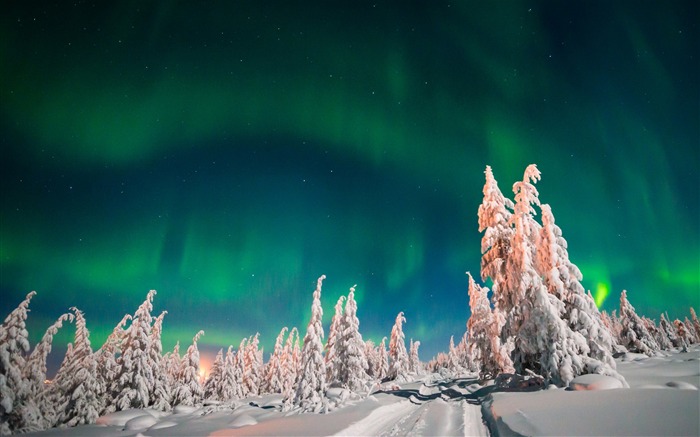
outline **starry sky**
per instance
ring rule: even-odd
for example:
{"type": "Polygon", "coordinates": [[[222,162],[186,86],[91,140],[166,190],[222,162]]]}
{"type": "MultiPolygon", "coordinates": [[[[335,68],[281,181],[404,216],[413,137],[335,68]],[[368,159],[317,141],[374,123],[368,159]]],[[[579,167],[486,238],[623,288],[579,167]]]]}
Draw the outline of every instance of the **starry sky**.
{"type": "MultiPolygon", "coordinates": [[[[322,300],[328,325],[336,299],[356,283],[362,335],[376,341],[389,334],[397,312],[406,312],[405,337],[420,339],[422,360],[447,349],[450,334],[460,339],[469,313],[466,271],[479,272],[480,244],[476,213],[481,200],[485,165],[491,165],[505,195],[529,163],[536,163],[544,176],[538,185],[541,201],[550,205],[569,245],[570,258],[584,272],[583,284],[606,310],[617,308],[622,288],[639,312],[655,318],[666,309],[675,319],[700,306],[700,92],[699,3],[695,1],[512,1],[496,2],[215,2],[199,3],[163,1],[8,3],[0,19],[0,313],[7,314],[31,290],[37,291],[28,323],[33,342],[56,317],[75,304],[85,312],[96,348],[125,313],[133,313],[151,288],[157,290],[154,313],[167,309],[163,347],[189,343],[199,328],[207,331],[199,346],[216,350],[257,332],[268,351],[282,326],[306,328],[316,277],[326,274],[322,300]]],[[[63,344],[73,335],[66,329],[63,344]]]]}

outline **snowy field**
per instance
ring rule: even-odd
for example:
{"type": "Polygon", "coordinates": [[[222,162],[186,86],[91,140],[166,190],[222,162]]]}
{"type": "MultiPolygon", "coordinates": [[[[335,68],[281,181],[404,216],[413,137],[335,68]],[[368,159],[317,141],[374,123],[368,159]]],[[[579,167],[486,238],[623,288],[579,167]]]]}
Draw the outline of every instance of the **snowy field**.
{"type": "Polygon", "coordinates": [[[231,405],[207,404],[200,408],[180,407],[169,413],[146,410],[128,410],[101,417],[95,425],[53,429],[33,435],[54,436],[278,436],[344,435],[349,436],[390,435],[443,436],[522,435],[689,436],[700,436],[700,346],[696,345],[686,353],[666,352],[654,357],[629,353],[617,359],[618,370],[624,375],[630,385],[628,389],[617,388],[618,380],[596,375],[584,375],[573,381],[569,388],[543,389],[523,381],[497,385],[492,380],[481,386],[475,377],[444,379],[435,374],[412,383],[383,387],[367,395],[357,397],[339,389],[331,389],[327,395],[342,406],[327,414],[281,412],[281,395],[248,398],[231,405]]]}

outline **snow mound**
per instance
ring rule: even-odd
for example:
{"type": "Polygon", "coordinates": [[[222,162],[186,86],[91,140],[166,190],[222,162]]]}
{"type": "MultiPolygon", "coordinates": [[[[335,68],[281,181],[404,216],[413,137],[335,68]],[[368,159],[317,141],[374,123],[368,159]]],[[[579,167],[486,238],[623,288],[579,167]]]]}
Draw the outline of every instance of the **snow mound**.
{"type": "Polygon", "coordinates": [[[173,421],[165,420],[160,422],[159,422],[149,428],[149,430],[153,430],[167,428],[172,427],[177,425],[177,423],[173,421]]]}
{"type": "Polygon", "coordinates": [[[124,427],[126,423],[135,418],[144,416],[153,417],[146,410],[138,409],[130,409],[108,414],[107,414],[98,418],[95,423],[98,425],[109,426],[113,426],[124,427]]]}
{"type": "Polygon", "coordinates": [[[666,384],[667,387],[684,390],[698,390],[698,387],[695,386],[689,383],[682,381],[671,381],[666,384]]]}
{"type": "Polygon", "coordinates": [[[198,410],[200,408],[192,406],[179,405],[173,408],[173,414],[191,414],[198,410]]]}
{"type": "Polygon", "coordinates": [[[593,374],[585,374],[577,377],[572,380],[569,386],[570,389],[578,391],[585,390],[605,390],[623,388],[621,381],[612,377],[603,375],[593,374]]]}
{"type": "Polygon", "coordinates": [[[142,430],[151,427],[157,423],[158,419],[153,416],[149,414],[135,417],[127,421],[124,428],[126,430],[142,430]]]}
{"type": "Polygon", "coordinates": [[[230,421],[228,425],[233,428],[238,428],[246,426],[254,425],[259,422],[249,414],[242,414],[237,417],[231,421],[230,421]]]}

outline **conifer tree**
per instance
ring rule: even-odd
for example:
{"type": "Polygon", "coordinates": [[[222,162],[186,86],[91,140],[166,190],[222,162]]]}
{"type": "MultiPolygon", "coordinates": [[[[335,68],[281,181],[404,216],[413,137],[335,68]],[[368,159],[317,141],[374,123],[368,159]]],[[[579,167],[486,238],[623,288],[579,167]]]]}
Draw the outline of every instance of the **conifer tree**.
{"type": "Polygon", "coordinates": [[[322,354],[324,334],[322,324],[323,309],[320,302],[322,285],[325,275],[321,275],[318,280],[313,296],[313,302],[311,310],[311,317],[304,340],[303,349],[301,353],[301,362],[300,377],[293,403],[304,411],[321,412],[327,410],[327,401],[325,397],[326,387],[326,375],[325,362],[322,354]]]}
{"type": "Polygon", "coordinates": [[[92,350],[85,318],[82,312],[76,308],[72,307],[75,317],[76,331],[70,354],[66,354],[68,361],[62,366],[63,370],[51,385],[52,391],[55,395],[55,405],[57,417],[57,423],[63,425],[71,427],[77,425],[94,423],[104,407],[104,387],[100,385],[97,375],[97,362],[92,350]]]}
{"type": "Polygon", "coordinates": [[[167,384],[171,391],[174,390],[177,384],[179,372],[182,364],[182,359],[179,352],[180,348],[179,340],[177,341],[172,351],[165,354],[163,358],[167,380],[167,384]]]}
{"type": "Polygon", "coordinates": [[[343,303],[346,297],[341,295],[338,300],[335,306],[335,312],[330,325],[329,333],[325,349],[326,379],[329,384],[339,380],[339,370],[340,364],[337,349],[337,343],[340,339],[341,335],[344,330],[343,321],[344,323],[344,318],[343,303]]]}
{"type": "Polygon", "coordinates": [[[193,406],[201,402],[203,395],[203,389],[200,382],[199,373],[199,353],[197,343],[202,335],[204,335],[204,331],[200,330],[194,337],[191,344],[182,359],[180,368],[176,384],[173,395],[173,406],[180,405],[193,406]]]}
{"type": "Polygon", "coordinates": [[[6,317],[0,328],[0,435],[9,435],[13,430],[9,424],[10,416],[18,404],[17,394],[25,391],[22,373],[26,364],[26,357],[30,348],[26,326],[26,321],[28,314],[30,301],[37,293],[33,291],[26,295],[25,299],[6,317]]]}
{"type": "Polygon", "coordinates": [[[693,343],[693,341],[684,322],[678,319],[674,320],[674,325],[676,329],[677,335],[679,339],[680,347],[683,352],[687,352],[687,348],[693,343]]]}
{"type": "Polygon", "coordinates": [[[621,330],[620,335],[622,343],[630,352],[636,352],[645,354],[651,356],[659,349],[659,346],[647,329],[643,321],[637,314],[633,306],[628,302],[626,290],[623,290],[620,297],[620,316],[621,330]]]}
{"type": "Polygon", "coordinates": [[[378,348],[378,366],[375,372],[375,378],[381,381],[387,378],[389,371],[388,353],[387,352],[386,343],[387,337],[383,337],[381,342],[378,348]]]}
{"type": "Polygon", "coordinates": [[[359,331],[359,320],[356,314],[357,310],[357,305],[354,296],[356,285],[351,287],[348,295],[343,317],[342,330],[337,346],[338,362],[338,378],[341,384],[352,391],[358,391],[364,389],[364,386],[368,379],[367,369],[368,365],[364,352],[364,342],[359,331]]]}
{"type": "Polygon", "coordinates": [[[106,414],[116,411],[116,405],[114,401],[116,394],[114,391],[118,369],[117,354],[121,349],[121,344],[125,336],[125,326],[127,322],[131,320],[131,314],[126,314],[116,326],[106,340],[102,347],[95,353],[97,365],[97,377],[100,385],[104,391],[104,405],[100,414],[106,414]]]}
{"type": "Polygon", "coordinates": [[[153,381],[149,395],[151,404],[151,408],[162,411],[169,411],[171,408],[170,402],[171,396],[171,386],[168,376],[167,363],[162,354],[162,324],[167,311],[163,311],[155,320],[151,330],[151,338],[149,352],[149,359],[152,369],[153,381]]]}
{"type": "Polygon", "coordinates": [[[690,312],[692,324],[696,334],[696,342],[700,342],[700,320],[699,320],[693,307],[690,307],[690,312]]]}
{"type": "Polygon", "coordinates": [[[259,350],[259,333],[256,333],[256,335],[249,338],[248,343],[245,349],[244,358],[244,362],[245,362],[243,383],[246,387],[245,389],[248,395],[253,395],[257,396],[260,392],[261,376],[263,364],[262,359],[262,351],[259,350]]]}
{"type": "Polygon", "coordinates": [[[409,356],[409,372],[416,375],[423,375],[423,368],[419,358],[418,350],[420,346],[420,341],[416,341],[414,342],[412,338],[410,341],[409,356]]]}
{"type": "Polygon", "coordinates": [[[133,316],[132,323],[125,333],[121,354],[117,359],[118,369],[114,391],[116,395],[115,403],[118,410],[137,408],[148,408],[151,404],[150,394],[153,390],[153,365],[150,354],[151,344],[151,329],[152,319],[151,312],[153,308],[152,301],[157,291],[151,290],[147,295],[146,299],[139,307],[133,316]]]}
{"type": "MultiPolygon", "coordinates": [[[[500,340],[500,329],[503,325],[497,309],[492,311],[487,295],[489,288],[478,286],[468,272],[469,286],[468,290],[471,313],[467,323],[467,329],[470,334],[467,348],[467,355],[472,357],[478,364],[479,371],[481,378],[493,378],[502,373],[514,373],[513,365],[507,350],[500,340]]],[[[469,363],[463,362],[462,367],[469,369],[469,363]]]]}
{"type": "Polygon", "coordinates": [[[246,364],[246,358],[245,360],[248,339],[244,338],[239,345],[239,347],[235,356],[235,361],[234,374],[237,382],[236,387],[237,387],[236,398],[241,399],[247,397],[249,394],[249,384],[245,384],[246,364]]]}
{"type": "Polygon", "coordinates": [[[210,372],[203,388],[203,395],[204,399],[222,401],[226,399],[221,395],[221,390],[223,387],[223,381],[225,369],[223,349],[220,349],[217,354],[210,370],[210,372]]]}
{"type": "Polygon", "coordinates": [[[238,399],[236,395],[238,382],[237,382],[235,374],[235,354],[233,350],[233,346],[229,346],[224,361],[220,386],[214,389],[214,391],[221,401],[227,402],[234,399],[238,399]]]}
{"type": "Polygon", "coordinates": [[[674,347],[679,347],[679,342],[675,330],[670,323],[666,317],[664,313],[661,313],[659,325],[659,334],[656,339],[659,346],[662,350],[669,350],[674,347]]]}
{"type": "Polygon", "coordinates": [[[266,374],[263,392],[270,393],[282,393],[284,386],[284,370],[283,366],[284,356],[284,338],[288,327],[283,327],[277,337],[272,355],[271,355],[266,368],[266,374]]]}
{"type": "Polygon", "coordinates": [[[392,329],[389,348],[389,370],[388,377],[399,382],[403,382],[407,381],[409,372],[409,360],[405,345],[405,336],[402,329],[402,324],[406,322],[403,311],[396,316],[395,324],[392,329]]]}

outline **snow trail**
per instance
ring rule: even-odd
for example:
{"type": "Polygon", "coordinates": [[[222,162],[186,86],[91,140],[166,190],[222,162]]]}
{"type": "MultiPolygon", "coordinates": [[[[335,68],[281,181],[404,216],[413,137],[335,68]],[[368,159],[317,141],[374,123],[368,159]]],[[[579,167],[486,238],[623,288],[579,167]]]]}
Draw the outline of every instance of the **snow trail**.
{"type": "Polygon", "coordinates": [[[344,429],[334,435],[338,436],[378,435],[379,435],[403,419],[409,416],[418,406],[406,400],[376,408],[368,416],[344,429]]]}

